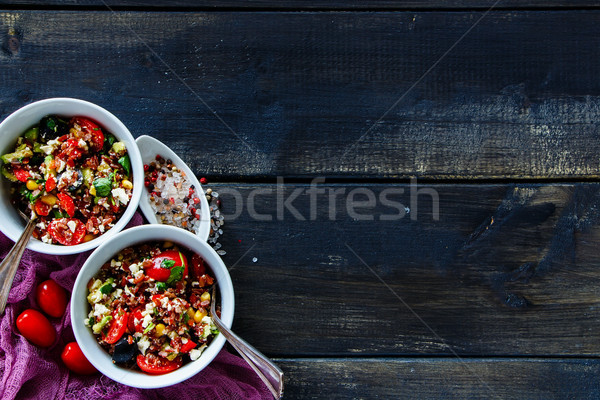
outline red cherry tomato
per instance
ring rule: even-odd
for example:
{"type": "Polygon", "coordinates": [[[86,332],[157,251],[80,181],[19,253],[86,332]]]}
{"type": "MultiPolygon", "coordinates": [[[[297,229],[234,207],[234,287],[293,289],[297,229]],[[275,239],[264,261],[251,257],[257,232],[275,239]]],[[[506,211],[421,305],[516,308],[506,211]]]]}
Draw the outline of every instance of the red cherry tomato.
{"type": "Polygon", "coordinates": [[[143,332],[144,329],[142,325],[142,322],[144,318],[142,314],[143,309],[140,305],[140,307],[135,308],[130,314],[128,321],[128,328],[130,333],[141,332],[143,332]]]}
{"type": "Polygon", "coordinates": [[[44,203],[39,199],[35,202],[34,207],[35,213],[39,216],[47,216],[49,213],[52,207],[44,203]]]}
{"type": "Polygon", "coordinates": [[[145,356],[141,354],[137,356],[137,364],[141,370],[149,374],[156,375],[168,373],[173,371],[181,367],[182,363],[182,358],[178,357],[171,361],[165,358],[159,357],[152,354],[148,354],[145,356]]]}
{"type": "Polygon", "coordinates": [[[74,216],[75,212],[75,205],[73,199],[68,195],[64,193],[58,193],[57,195],[59,202],[59,206],[66,211],[68,215],[72,218],[74,216]]]}
{"type": "Polygon", "coordinates": [[[18,180],[22,182],[26,182],[29,179],[30,175],[29,171],[26,170],[20,167],[14,166],[13,168],[13,172],[15,176],[18,180]]]}
{"type": "Polygon", "coordinates": [[[92,136],[89,141],[91,145],[92,150],[99,151],[103,148],[104,142],[104,136],[102,131],[98,125],[94,122],[86,118],[80,117],[74,117],[71,121],[71,123],[75,123],[81,127],[82,131],[88,133],[92,136]]]}
{"type": "Polygon", "coordinates": [[[167,250],[154,257],[151,261],[151,265],[145,272],[149,277],[161,282],[167,281],[171,273],[171,268],[179,266],[184,266],[183,278],[186,278],[188,274],[188,263],[186,257],[181,252],[174,250],[167,250]]]}
{"type": "Polygon", "coordinates": [[[79,220],[75,218],[62,218],[53,220],[49,225],[47,229],[52,238],[63,245],[75,245],[80,243],[84,238],[86,231],[85,225],[79,220]],[[72,232],[68,224],[72,220],[75,224],[75,228],[72,232]]]}
{"type": "Polygon", "coordinates": [[[46,317],[38,311],[33,309],[27,309],[18,316],[16,323],[16,325],[21,335],[31,342],[41,347],[48,347],[52,345],[56,338],[56,332],[54,328],[46,317]]]}
{"type": "Polygon", "coordinates": [[[189,352],[196,347],[197,344],[191,340],[188,340],[188,342],[182,345],[180,349],[180,353],[187,353],[189,352]]]}
{"type": "Polygon", "coordinates": [[[90,363],[82,352],[77,342],[69,342],[65,347],[61,354],[61,358],[66,367],[72,371],[76,373],[84,375],[88,375],[96,373],[97,369],[90,363]]]}
{"type": "Polygon", "coordinates": [[[53,176],[55,175],[50,174],[47,179],[45,183],[45,191],[49,193],[56,188],[56,183],[57,185],[56,178],[53,176]]]}
{"type": "Polygon", "coordinates": [[[38,285],[36,289],[36,300],[38,305],[44,312],[52,317],[58,318],[62,317],[66,309],[68,301],[68,297],[66,291],[53,280],[46,280],[38,285]]]}
{"type": "Polygon", "coordinates": [[[122,337],[126,330],[128,325],[128,313],[122,310],[118,309],[113,312],[113,317],[109,325],[108,333],[103,338],[104,341],[109,344],[114,344],[122,337]]]}

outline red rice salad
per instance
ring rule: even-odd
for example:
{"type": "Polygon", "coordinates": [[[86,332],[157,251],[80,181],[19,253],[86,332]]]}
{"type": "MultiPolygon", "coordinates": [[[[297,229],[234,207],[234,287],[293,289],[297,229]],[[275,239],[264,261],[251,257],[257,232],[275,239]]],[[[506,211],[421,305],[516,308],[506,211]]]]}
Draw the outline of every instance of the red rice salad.
{"type": "Polygon", "coordinates": [[[34,213],[39,217],[33,236],[45,243],[68,245],[74,245],[91,240],[112,228],[124,211],[131,198],[133,187],[131,165],[125,145],[91,119],[79,116],[67,119],[51,114],[41,119],[39,123],[26,131],[18,139],[12,152],[2,155],[2,175],[12,182],[11,191],[13,205],[27,214],[34,213]]]}
{"type": "Polygon", "coordinates": [[[211,295],[210,290],[215,281],[208,271],[203,259],[197,254],[167,243],[149,243],[126,248],[102,267],[97,275],[88,284],[89,294],[87,298],[91,308],[85,324],[91,328],[101,346],[107,350],[116,364],[133,367],[149,374],[163,374],[177,369],[187,362],[197,360],[218,331],[209,316],[211,295]]]}

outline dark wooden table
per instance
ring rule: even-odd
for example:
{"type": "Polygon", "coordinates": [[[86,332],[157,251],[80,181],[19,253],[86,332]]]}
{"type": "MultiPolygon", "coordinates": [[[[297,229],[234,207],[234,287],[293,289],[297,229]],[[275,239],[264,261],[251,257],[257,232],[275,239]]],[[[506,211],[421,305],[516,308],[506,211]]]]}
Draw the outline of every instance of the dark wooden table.
{"type": "Polygon", "coordinates": [[[410,398],[535,398],[600,398],[600,254],[600,4],[595,1],[499,1],[468,0],[438,1],[263,1],[233,2],[122,0],[52,1],[0,1],[1,118],[33,100],[58,96],[82,98],[97,103],[117,115],[135,135],[149,134],[165,142],[222,194],[223,211],[228,217],[222,242],[236,291],[235,331],[279,363],[287,376],[285,399],[410,398]]]}

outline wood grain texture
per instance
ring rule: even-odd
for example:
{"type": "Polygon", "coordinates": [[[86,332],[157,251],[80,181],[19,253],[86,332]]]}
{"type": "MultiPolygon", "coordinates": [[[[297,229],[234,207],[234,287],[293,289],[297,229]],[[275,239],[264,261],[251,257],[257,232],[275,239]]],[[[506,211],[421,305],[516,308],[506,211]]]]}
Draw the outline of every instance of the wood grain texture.
{"type": "Polygon", "coordinates": [[[600,12],[491,12],[455,46],[456,41],[476,23],[482,12],[318,13],[216,13],[15,11],[0,13],[1,69],[0,118],[32,100],[55,96],[69,96],[91,100],[112,111],[130,128],[134,135],[151,134],[170,144],[195,169],[214,179],[261,179],[278,175],[306,178],[318,175],[347,178],[404,178],[415,176],[437,179],[545,179],[549,178],[596,179],[600,176],[600,130],[597,122],[600,111],[600,64],[600,51],[596,38],[600,36],[600,12]],[[420,77],[435,64],[435,68],[420,81],[420,77]]]}
{"type": "MultiPolygon", "coordinates": [[[[387,9],[403,10],[410,9],[428,10],[445,9],[487,9],[493,6],[496,1],[486,0],[413,0],[406,1],[390,0],[347,1],[333,0],[293,0],[283,1],[249,0],[243,2],[231,0],[206,1],[186,0],[157,1],[147,0],[49,0],[45,1],[37,0],[0,0],[0,5],[37,7],[57,6],[68,8],[93,7],[105,8],[107,7],[118,8],[169,9],[180,10],[233,8],[238,9],[279,9],[283,10],[316,9],[339,9],[354,10],[387,9]]],[[[511,0],[502,0],[495,5],[494,9],[522,9],[549,8],[564,9],[600,7],[597,2],[589,0],[579,0],[566,2],[558,0],[529,0],[525,1],[511,0]]]]}
{"type": "Polygon", "coordinates": [[[600,395],[600,385],[597,379],[600,367],[597,359],[570,360],[510,359],[469,359],[465,360],[451,359],[418,359],[282,359],[276,361],[282,366],[287,378],[284,399],[376,399],[510,399],[520,400],[531,399],[597,399],[600,395]]]}
{"type": "Polygon", "coordinates": [[[600,322],[598,318],[600,277],[597,244],[600,239],[600,184],[526,185],[448,185],[418,186],[417,203],[411,204],[408,185],[324,185],[325,193],[314,196],[315,212],[311,221],[311,197],[308,185],[281,185],[279,191],[275,185],[239,185],[233,187],[214,185],[221,193],[224,214],[230,215],[222,242],[236,292],[235,330],[267,355],[288,357],[357,355],[362,356],[427,355],[505,355],[600,356],[600,322]],[[439,197],[439,221],[432,215],[434,198],[427,190],[434,189],[439,197]],[[347,200],[364,203],[347,212],[347,200]],[[385,204],[380,194],[385,191],[387,200],[396,202],[393,207],[385,204]],[[232,219],[237,204],[242,209],[239,217],[232,219]],[[400,218],[394,221],[382,220],[384,216],[400,218]],[[368,204],[368,192],[373,193],[372,204],[368,204]],[[284,199],[288,206],[276,211],[284,199]],[[410,212],[401,218],[406,205],[410,212]],[[338,191],[333,201],[330,190],[338,191]],[[400,188],[404,193],[392,193],[400,188]],[[363,220],[373,215],[373,221],[363,220]]]}

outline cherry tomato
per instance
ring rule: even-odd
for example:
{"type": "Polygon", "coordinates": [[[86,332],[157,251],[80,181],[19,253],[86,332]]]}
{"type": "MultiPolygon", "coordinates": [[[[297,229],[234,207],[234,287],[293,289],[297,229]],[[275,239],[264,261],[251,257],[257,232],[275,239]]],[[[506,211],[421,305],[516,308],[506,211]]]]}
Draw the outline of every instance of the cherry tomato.
{"type": "Polygon", "coordinates": [[[94,122],[86,118],[80,117],[74,117],[71,121],[71,123],[75,123],[81,127],[82,131],[91,134],[90,142],[92,150],[99,151],[103,148],[104,142],[104,136],[102,131],[98,125],[94,122]]]}
{"type": "Polygon", "coordinates": [[[189,352],[196,347],[197,344],[191,340],[188,340],[188,342],[182,345],[180,349],[180,353],[187,353],[189,352]]]}
{"type": "Polygon", "coordinates": [[[192,274],[195,279],[197,279],[204,275],[206,271],[206,269],[203,258],[199,255],[195,253],[194,253],[191,259],[192,274]]]}
{"type": "Polygon", "coordinates": [[[118,309],[113,312],[113,317],[109,325],[108,333],[103,338],[104,341],[109,344],[114,344],[122,337],[126,330],[128,325],[128,313],[122,310],[118,309]]]}
{"type": "Polygon", "coordinates": [[[36,300],[38,305],[44,312],[52,317],[59,318],[63,315],[66,309],[68,301],[68,297],[66,291],[53,280],[49,279],[39,284],[36,289],[36,300]]]}
{"type": "Polygon", "coordinates": [[[52,238],[63,245],[75,245],[81,242],[85,236],[86,230],[85,225],[79,220],[75,218],[62,218],[60,219],[55,219],[49,224],[47,229],[52,238]],[[75,228],[73,232],[67,224],[72,220],[75,224],[75,228]]]}
{"type": "Polygon", "coordinates": [[[20,167],[14,166],[13,168],[13,172],[15,176],[18,180],[22,182],[26,182],[29,179],[30,175],[29,171],[26,170],[20,167]]]}
{"type": "Polygon", "coordinates": [[[184,266],[183,278],[186,278],[188,274],[188,263],[186,257],[181,252],[174,250],[167,250],[154,257],[151,261],[151,265],[145,272],[149,277],[161,282],[167,281],[170,276],[172,267],[184,266]]]}
{"type": "Polygon", "coordinates": [[[182,363],[182,358],[178,357],[171,361],[165,358],[159,357],[152,354],[148,354],[145,356],[141,354],[137,356],[137,364],[141,370],[149,374],[156,375],[168,373],[173,371],[181,367],[182,363]]]}
{"type": "Polygon", "coordinates": [[[66,211],[68,215],[72,218],[74,216],[75,212],[75,205],[73,199],[68,195],[64,193],[58,193],[57,195],[59,202],[59,206],[66,211]]]}
{"type": "Polygon", "coordinates": [[[144,329],[142,325],[142,322],[144,318],[142,314],[143,309],[140,305],[140,307],[135,308],[130,314],[128,321],[128,328],[130,333],[140,332],[141,333],[144,329]],[[137,319],[137,324],[136,322],[137,319]]]}
{"type": "Polygon", "coordinates": [[[18,316],[16,323],[17,328],[21,334],[24,337],[31,342],[41,347],[48,347],[52,345],[56,338],[56,331],[49,321],[43,314],[36,310],[32,309],[27,309],[18,316]]]}
{"type": "Polygon", "coordinates": [[[97,369],[89,362],[81,350],[77,342],[69,342],[65,347],[61,354],[61,358],[66,367],[72,371],[76,373],[84,375],[88,375],[96,373],[97,369]]]}
{"type": "Polygon", "coordinates": [[[57,185],[56,178],[53,176],[55,175],[50,174],[47,179],[45,183],[45,191],[49,193],[56,188],[56,183],[57,185]]]}
{"type": "Polygon", "coordinates": [[[39,216],[47,216],[51,210],[52,207],[44,203],[39,199],[35,202],[34,207],[35,213],[39,216]]]}

